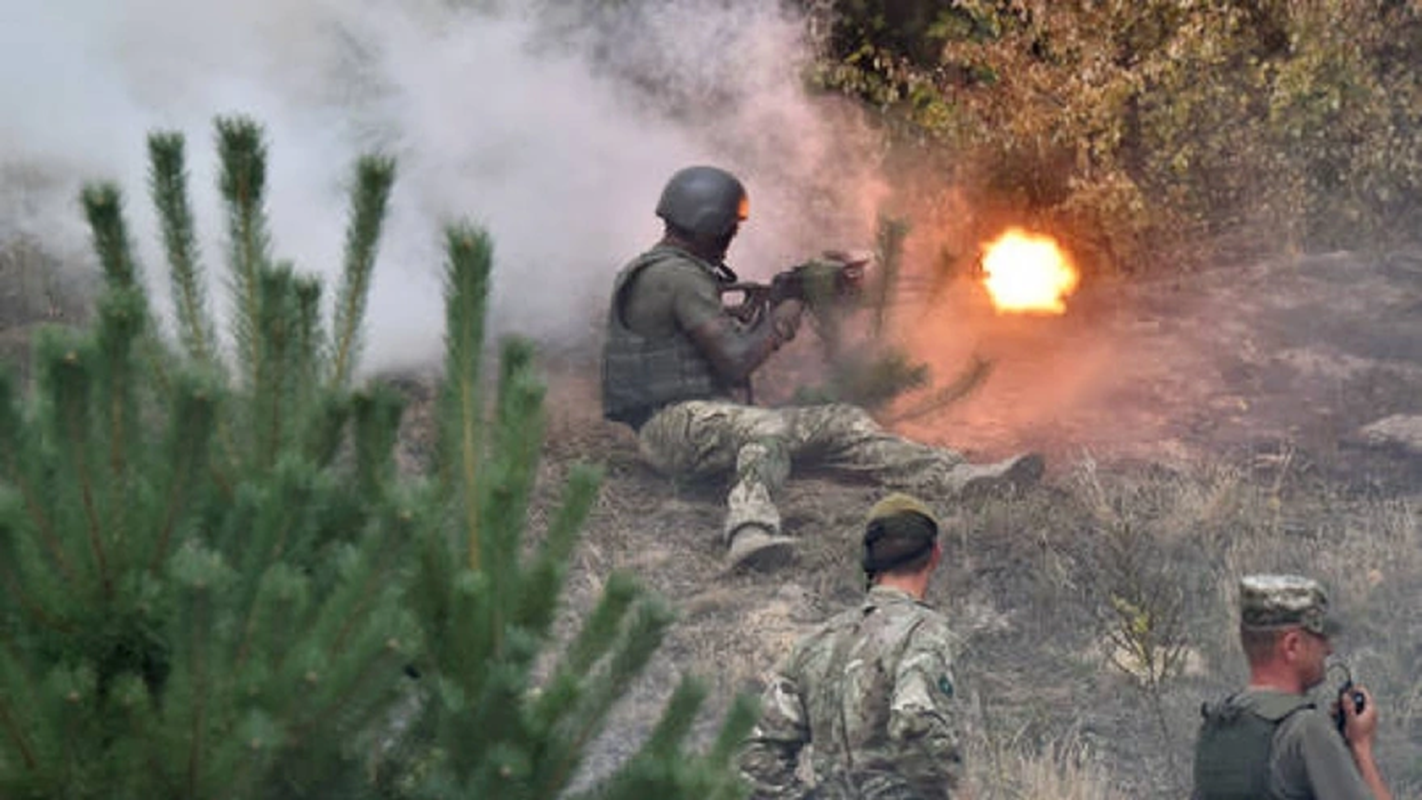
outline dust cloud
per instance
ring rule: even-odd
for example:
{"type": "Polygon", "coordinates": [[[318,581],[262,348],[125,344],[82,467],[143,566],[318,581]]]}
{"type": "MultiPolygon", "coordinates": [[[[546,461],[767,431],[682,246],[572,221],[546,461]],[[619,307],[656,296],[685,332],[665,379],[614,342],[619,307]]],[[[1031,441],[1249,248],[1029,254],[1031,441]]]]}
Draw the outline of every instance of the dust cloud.
{"type": "Polygon", "coordinates": [[[689,163],[719,163],[741,174],[752,192],[752,219],[732,252],[734,265],[750,277],[766,277],[809,251],[866,243],[883,189],[859,130],[829,104],[803,93],[794,65],[805,60],[804,21],[759,0],[591,4],[565,0],[519,3],[437,0],[252,0],[243,4],[204,0],[18,0],[0,9],[0,197],[0,241],[23,236],[77,269],[95,271],[76,198],[84,181],[112,180],[121,185],[148,280],[163,298],[163,263],[146,186],[145,135],[158,129],[185,133],[205,268],[217,280],[224,274],[222,216],[216,193],[212,122],[216,115],[246,114],[265,124],[269,138],[269,198],[275,255],[333,283],[338,274],[349,172],[359,153],[378,151],[396,156],[400,166],[368,316],[366,368],[380,370],[435,361],[441,349],[440,229],[445,223],[466,217],[489,228],[496,245],[493,327],[561,346],[589,340],[616,267],[660,234],[651,208],[668,174],[689,163]]]}

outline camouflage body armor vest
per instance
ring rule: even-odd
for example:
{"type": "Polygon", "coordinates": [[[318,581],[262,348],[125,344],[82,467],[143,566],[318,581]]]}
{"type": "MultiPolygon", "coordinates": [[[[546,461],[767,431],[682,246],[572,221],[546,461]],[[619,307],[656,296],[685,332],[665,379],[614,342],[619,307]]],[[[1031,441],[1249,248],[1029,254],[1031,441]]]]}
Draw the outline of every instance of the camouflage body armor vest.
{"type": "MultiPolygon", "coordinates": [[[[602,359],[602,401],[604,418],[627,423],[636,430],[661,407],[685,400],[730,397],[732,389],[684,332],[669,336],[649,337],[637,333],[625,324],[622,315],[627,290],[642,271],[653,265],[670,263],[673,268],[701,271],[701,267],[680,253],[662,248],[654,248],[625,267],[615,281],[607,323],[607,336],[602,359]]],[[[711,275],[705,275],[705,280],[715,280],[711,275]]]]}
{"type": "Polygon", "coordinates": [[[1216,704],[1201,706],[1203,721],[1197,742],[1194,767],[1195,800],[1270,800],[1275,797],[1270,791],[1271,773],[1270,764],[1274,736],[1280,724],[1296,711],[1314,706],[1306,697],[1284,696],[1253,709],[1234,704],[1231,698],[1216,704]]]}

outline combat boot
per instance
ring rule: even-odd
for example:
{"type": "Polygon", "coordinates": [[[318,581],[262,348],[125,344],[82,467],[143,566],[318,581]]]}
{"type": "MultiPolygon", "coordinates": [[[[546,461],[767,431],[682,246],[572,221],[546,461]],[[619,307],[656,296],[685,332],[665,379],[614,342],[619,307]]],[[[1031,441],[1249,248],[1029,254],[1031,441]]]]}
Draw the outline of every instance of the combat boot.
{"type": "Polygon", "coordinates": [[[749,523],[740,526],[730,534],[730,539],[726,560],[727,570],[743,568],[765,571],[775,570],[787,565],[793,556],[795,539],[776,533],[762,525],[749,523]]]}
{"type": "Polygon", "coordinates": [[[965,463],[954,466],[948,476],[948,488],[960,498],[972,498],[985,496],[1009,489],[1024,489],[1038,482],[1045,470],[1045,461],[1039,453],[1025,453],[991,464],[973,464],[965,463]]]}

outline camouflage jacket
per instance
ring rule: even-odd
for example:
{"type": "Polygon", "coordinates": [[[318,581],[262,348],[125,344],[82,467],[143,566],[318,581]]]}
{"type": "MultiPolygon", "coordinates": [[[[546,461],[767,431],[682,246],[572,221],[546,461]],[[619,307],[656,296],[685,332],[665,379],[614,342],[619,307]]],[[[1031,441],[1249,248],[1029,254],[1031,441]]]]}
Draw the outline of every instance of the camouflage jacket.
{"type": "Polygon", "coordinates": [[[911,798],[949,798],[960,783],[962,768],[960,725],[962,714],[952,671],[951,643],[954,637],[942,616],[898,589],[874,586],[860,607],[839,615],[799,643],[765,688],[761,718],[740,755],[739,764],[756,798],[822,798],[826,800],[907,800],[911,798]],[[809,743],[813,787],[800,781],[795,773],[799,753],[809,743]]]}

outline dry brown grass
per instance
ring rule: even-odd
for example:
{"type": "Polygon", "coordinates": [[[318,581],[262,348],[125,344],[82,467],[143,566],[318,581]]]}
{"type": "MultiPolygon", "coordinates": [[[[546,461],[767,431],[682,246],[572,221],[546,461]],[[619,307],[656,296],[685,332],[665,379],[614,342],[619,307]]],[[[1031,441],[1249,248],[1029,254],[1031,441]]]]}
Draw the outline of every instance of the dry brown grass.
{"type": "MultiPolygon", "coordinates": [[[[1286,570],[1316,576],[1326,583],[1351,628],[1338,642],[1340,654],[1383,703],[1382,741],[1390,777],[1415,791],[1422,743],[1417,726],[1419,628],[1414,611],[1422,597],[1418,566],[1417,484],[1396,486],[1389,492],[1351,486],[1342,476],[1285,474],[1227,462],[1214,462],[1183,470],[1127,470],[1105,473],[1090,464],[1080,465],[1046,525],[1058,532],[1076,521],[1077,531],[1053,540],[1055,576],[1044,572],[1027,599],[1033,613],[1065,620],[1074,606],[1085,620],[1095,608],[1095,625],[1057,638],[1057,648],[1030,635],[1002,659],[1021,658],[1035,665],[1021,668],[1026,676],[1044,676],[1040,666],[1059,647],[1082,654],[1092,636],[1105,637],[1116,649],[1096,665],[1097,674],[1080,688],[1114,686],[1115,699],[1107,707],[1055,708],[1044,712],[1057,736],[1070,731],[1073,723],[1105,734],[1096,744],[1116,784],[1153,796],[1184,796],[1198,702],[1236,686],[1245,677],[1234,634],[1235,587],[1243,573],[1286,570]],[[1135,615],[1119,614],[1122,599],[1129,600],[1135,615]],[[1133,752],[1130,741],[1151,743],[1146,752],[1133,752]]],[[[1002,710],[1010,720],[1022,711],[1010,706],[1002,710]]]]}
{"type": "Polygon", "coordinates": [[[1067,737],[1044,748],[1013,742],[988,744],[978,741],[968,755],[969,781],[977,800],[1124,800],[1130,796],[1112,787],[1109,773],[1098,754],[1089,747],[1067,737]]]}

